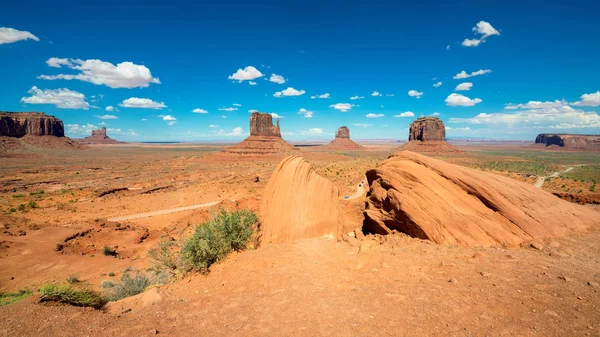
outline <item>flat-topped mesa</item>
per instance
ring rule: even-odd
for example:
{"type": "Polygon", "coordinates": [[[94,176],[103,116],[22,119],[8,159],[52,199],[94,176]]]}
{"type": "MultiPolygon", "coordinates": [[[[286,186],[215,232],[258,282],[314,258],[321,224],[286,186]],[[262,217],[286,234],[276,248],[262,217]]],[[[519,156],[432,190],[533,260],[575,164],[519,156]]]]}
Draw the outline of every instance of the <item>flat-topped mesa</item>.
{"type": "Polygon", "coordinates": [[[364,147],[356,143],[350,139],[350,129],[346,126],[342,126],[337,130],[335,139],[328,144],[322,147],[322,149],[329,150],[337,151],[350,150],[364,150],[364,147]]]}
{"type": "Polygon", "coordinates": [[[420,141],[445,141],[445,125],[439,118],[435,117],[420,117],[410,125],[409,132],[409,141],[415,140],[420,141]]]}
{"type": "Polygon", "coordinates": [[[97,130],[92,130],[92,137],[103,138],[103,139],[107,138],[106,127],[102,127],[101,129],[97,130]]]}
{"type": "Polygon", "coordinates": [[[536,137],[535,144],[543,144],[547,146],[555,145],[561,147],[575,149],[588,149],[593,150],[600,149],[600,135],[589,135],[567,134],[540,134],[536,137]]]}
{"type": "Polygon", "coordinates": [[[0,112],[0,136],[15,137],[23,137],[27,135],[38,136],[49,136],[64,137],[64,129],[63,122],[59,119],[41,112],[0,112]]]}
{"type": "Polygon", "coordinates": [[[113,139],[108,136],[106,127],[102,127],[101,129],[91,131],[91,136],[86,137],[78,141],[85,143],[92,144],[113,144],[120,143],[120,142],[113,139]]]}
{"type": "Polygon", "coordinates": [[[350,139],[350,131],[348,127],[347,126],[343,126],[339,128],[336,133],[336,137],[334,138],[339,138],[350,139]]]}
{"type": "Polygon", "coordinates": [[[273,126],[272,115],[267,113],[260,113],[255,111],[251,113],[250,122],[250,136],[258,136],[277,137],[281,137],[280,129],[279,124],[279,118],[276,119],[276,125],[273,126]]]}

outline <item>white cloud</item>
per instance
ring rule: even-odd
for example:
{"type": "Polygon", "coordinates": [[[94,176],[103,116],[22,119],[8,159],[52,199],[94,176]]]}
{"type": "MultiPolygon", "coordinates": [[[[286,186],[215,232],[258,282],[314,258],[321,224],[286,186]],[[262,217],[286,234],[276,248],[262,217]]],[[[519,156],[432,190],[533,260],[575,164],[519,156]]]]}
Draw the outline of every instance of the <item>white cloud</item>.
{"type": "Polygon", "coordinates": [[[257,85],[257,83],[253,81],[249,81],[249,85],[253,85],[251,86],[257,85]]]}
{"type": "Polygon", "coordinates": [[[159,109],[166,108],[167,106],[162,102],[154,102],[153,100],[145,98],[132,97],[125,100],[121,103],[119,105],[123,107],[130,108],[138,108],[159,109]]]}
{"type": "Polygon", "coordinates": [[[363,99],[365,97],[363,96],[359,96],[355,95],[355,96],[350,97],[350,101],[351,100],[363,99]]]}
{"type": "Polygon", "coordinates": [[[141,121],[147,121],[147,119],[146,118],[142,118],[141,121]]]}
{"type": "Polygon", "coordinates": [[[346,112],[350,110],[354,105],[347,103],[336,103],[329,106],[331,107],[342,112],[346,112]]]}
{"type": "Polygon", "coordinates": [[[409,111],[405,111],[407,112],[404,112],[394,116],[395,117],[413,117],[415,116],[413,112],[409,111]]]}
{"type": "Polygon", "coordinates": [[[366,118],[375,118],[384,117],[384,114],[380,114],[370,113],[366,115],[366,118]]]}
{"type": "Polygon", "coordinates": [[[34,86],[27,92],[33,96],[29,97],[22,97],[20,101],[23,103],[32,104],[50,104],[54,105],[58,108],[69,109],[81,109],[88,110],[91,106],[86,102],[84,94],[64,88],[62,89],[52,89],[42,90],[35,86],[34,86]]]}
{"type": "Polygon", "coordinates": [[[12,43],[23,40],[31,39],[35,41],[41,41],[37,37],[28,31],[20,31],[12,28],[4,27],[0,27],[0,44],[7,44],[12,43]]]}
{"type": "Polygon", "coordinates": [[[281,119],[285,117],[283,116],[281,116],[276,113],[271,113],[271,114],[273,118],[277,118],[281,119]]]}
{"type": "Polygon", "coordinates": [[[301,131],[302,134],[305,135],[323,135],[325,134],[322,128],[311,128],[305,131],[301,131]]]}
{"type": "Polygon", "coordinates": [[[273,73],[270,78],[269,81],[275,83],[280,84],[284,84],[286,81],[283,76],[279,75],[273,73]]]}
{"type": "Polygon", "coordinates": [[[441,114],[439,112],[435,112],[430,116],[438,116],[441,114]]]}
{"type": "Polygon", "coordinates": [[[222,115],[221,118],[226,119],[227,117],[228,116],[222,115]]]}
{"type": "Polygon", "coordinates": [[[328,93],[323,93],[325,94],[318,95],[318,98],[322,99],[326,99],[330,98],[330,94],[328,93]]]}
{"type": "Polygon", "coordinates": [[[530,101],[524,104],[507,104],[504,109],[510,110],[523,109],[538,109],[557,108],[569,105],[567,101],[563,100],[559,101],[558,99],[554,101],[548,101],[544,102],[540,101],[530,101]]]}
{"type": "Polygon", "coordinates": [[[210,124],[212,125],[207,126],[210,128],[217,128],[220,126],[216,125],[210,124]]]}
{"type": "Polygon", "coordinates": [[[232,80],[236,80],[240,83],[246,80],[250,81],[261,77],[265,75],[261,73],[261,72],[254,67],[252,66],[248,66],[243,69],[238,69],[237,72],[229,76],[228,79],[232,80]]]}
{"type": "Polygon", "coordinates": [[[87,123],[89,124],[81,124],[83,125],[75,124],[67,124],[65,127],[66,134],[69,136],[79,136],[83,135],[87,136],[90,135],[92,130],[94,130],[98,129],[98,127],[94,125],[87,123]]]}
{"type": "Polygon", "coordinates": [[[114,115],[110,115],[106,114],[107,115],[97,116],[96,117],[103,120],[115,119],[118,119],[118,117],[114,115]]]}
{"type": "Polygon", "coordinates": [[[468,47],[477,47],[481,43],[485,42],[486,38],[493,35],[500,35],[500,33],[489,23],[485,21],[481,21],[472,29],[476,35],[481,35],[481,37],[477,39],[465,39],[462,43],[463,46],[468,47]]]}
{"type": "Polygon", "coordinates": [[[303,90],[297,90],[291,87],[288,87],[288,88],[282,91],[276,92],[273,96],[278,98],[286,96],[299,96],[305,94],[305,91],[303,90]]]}
{"type": "Polygon", "coordinates": [[[456,86],[455,91],[468,91],[472,88],[473,84],[470,82],[465,82],[456,86]]]}
{"type": "Polygon", "coordinates": [[[473,106],[477,104],[482,102],[482,100],[478,98],[472,99],[469,98],[460,94],[452,93],[447,97],[445,101],[447,106],[473,106]]]}
{"type": "Polygon", "coordinates": [[[217,110],[230,112],[238,110],[238,108],[230,107],[226,107],[228,108],[222,107],[224,108],[220,108],[217,110]]]}
{"type": "Polygon", "coordinates": [[[236,103],[234,103],[233,106],[241,107],[243,105],[236,103]]]}
{"type": "Polygon", "coordinates": [[[412,97],[416,97],[417,99],[421,97],[423,94],[423,92],[419,92],[415,90],[410,90],[409,92],[408,90],[408,95],[412,97]]]}
{"type": "Polygon", "coordinates": [[[583,94],[580,98],[581,100],[577,102],[573,103],[573,105],[580,106],[588,106],[595,107],[600,106],[600,91],[596,91],[598,92],[587,94],[583,94]]]}
{"type": "Polygon", "coordinates": [[[440,81],[432,85],[435,87],[440,87],[442,84],[442,82],[440,81]]]}
{"type": "Polygon", "coordinates": [[[447,126],[444,128],[448,131],[470,131],[471,129],[470,127],[454,128],[447,126]]]}
{"type": "Polygon", "coordinates": [[[488,69],[482,70],[484,69],[480,69],[480,70],[473,72],[469,74],[467,73],[463,70],[459,73],[454,76],[453,79],[463,79],[475,76],[491,73],[492,71],[488,69]]]}
{"type": "Polygon", "coordinates": [[[379,96],[383,96],[377,91],[374,91],[371,95],[371,96],[375,96],[375,97],[379,96]]]}
{"type": "Polygon", "coordinates": [[[104,109],[109,112],[110,112],[114,111],[114,107],[112,106],[108,106],[104,109]]]}
{"type": "Polygon", "coordinates": [[[367,128],[371,126],[372,126],[372,124],[368,124],[354,123],[353,126],[367,128]]]}
{"type": "Polygon", "coordinates": [[[176,121],[176,118],[170,115],[160,115],[156,117],[162,118],[163,121],[176,121]]]}
{"type": "Polygon", "coordinates": [[[67,67],[71,69],[81,71],[77,74],[42,75],[37,78],[48,80],[78,80],[92,83],[98,85],[105,85],[111,88],[143,88],[148,87],[151,83],[160,84],[160,80],[152,76],[151,72],[145,65],[137,65],[131,62],[123,62],[116,65],[96,59],[83,60],[77,59],[71,59],[50,58],[46,62],[49,66],[57,68],[67,67]]]}
{"type": "Polygon", "coordinates": [[[303,114],[304,116],[304,118],[312,118],[314,113],[313,111],[309,111],[303,108],[301,108],[298,113],[299,114],[303,114]]]}
{"type": "Polygon", "coordinates": [[[171,121],[167,123],[168,126],[172,126],[176,124],[178,122],[174,121],[171,121]]]}
{"type": "Polygon", "coordinates": [[[243,129],[241,127],[237,127],[233,129],[232,129],[231,133],[228,135],[237,136],[242,135],[243,133],[243,129]]]}
{"type": "Polygon", "coordinates": [[[208,113],[208,111],[200,108],[195,108],[197,109],[192,110],[193,113],[206,114],[208,113]]]}

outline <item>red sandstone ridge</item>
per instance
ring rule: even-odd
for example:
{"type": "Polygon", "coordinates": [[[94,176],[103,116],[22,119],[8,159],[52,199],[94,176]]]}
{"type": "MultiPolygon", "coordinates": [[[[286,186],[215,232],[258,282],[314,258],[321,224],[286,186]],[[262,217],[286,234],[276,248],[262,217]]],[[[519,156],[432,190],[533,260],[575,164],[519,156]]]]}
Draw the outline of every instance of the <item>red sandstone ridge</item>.
{"type": "Polygon", "coordinates": [[[398,148],[398,150],[403,150],[421,152],[439,153],[458,152],[462,152],[457,148],[449,144],[445,140],[445,125],[438,117],[421,117],[416,120],[410,125],[409,132],[409,141],[398,148]]]}
{"type": "Polygon", "coordinates": [[[364,150],[364,148],[350,139],[350,131],[348,127],[342,126],[337,130],[336,136],[334,140],[328,144],[322,147],[323,149],[332,150],[364,150]]]}
{"type": "Polygon", "coordinates": [[[24,137],[25,135],[40,136],[49,136],[64,137],[64,129],[63,122],[56,117],[47,115],[41,112],[0,112],[0,136],[15,137],[24,137]]]}
{"type": "Polygon", "coordinates": [[[394,230],[405,233],[411,236],[444,244],[470,246],[487,246],[514,245],[537,238],[561,236],[595,226],[600,225],[600,218],[596,212],[588,208],[562,200],[534,186],[510,178],[452,164],[404,150],[392,155],[377,168],[367,171],[367,177],[370,187],[363,226],[363,232],[386,234],[394,230]]]}
{"type": "Polygon", "coordinates": [[[275,154],[293,151],[298,149],[289,144],[282,139],[279,124],[279,118],[273,126],[272,115],[267,113],[261,113],[254,111],[250,118],[250,136],[240,143],[223,151],[226,153],[239,154],[275,154]]]}
{"type": "Polygon", "coordinates": [[[105,127],[100,128],[102,129],[96,130],[92,130],[92,132],[91,136],[89,136],[80,140],[81,142],[89,144],[117,144],[121,142],[115,140],[111,138],[107,135],[107,131],[105,127]]]}
{"type": "Polygon", "coordinates": [[[313,166],[302,158],[297,156],[289,156],[281,161],[275,169],[267,184],[260,206],[261,230],[262,244],[281,243],[286,243],[302,239],[326,236],[336,238],[340,235],[341,215],[338,188],[329,180],[317,174],[313,166]]]}

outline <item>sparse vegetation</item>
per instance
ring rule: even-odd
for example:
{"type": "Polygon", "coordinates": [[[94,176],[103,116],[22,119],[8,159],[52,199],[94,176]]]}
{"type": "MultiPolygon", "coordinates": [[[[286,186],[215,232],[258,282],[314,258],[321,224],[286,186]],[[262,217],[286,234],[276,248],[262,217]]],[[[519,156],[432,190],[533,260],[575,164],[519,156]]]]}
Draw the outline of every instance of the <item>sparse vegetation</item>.
{"type": "Polygon", "coordinates": [[[26,209],[26,205],[24,204],[19,204],[17,208],[17,210],[22,211],[24,211],[26,209]]]}
{"type": "Polygon", "coordinates": [[[142,293],[145,290],[150,286],[157,284],[163,284],[167,283],[168,275],[164,273],[156,273],[142,272],[137,270],[132,272],[128,271],[123,274],[119,282],[114,282],[106,279],[101,285],[106,291],[106,298],[110,301],[115,301],[142,293]]]}
{"type": "Polygon", "coordinates": [[[39,190],[41,191],[34,192],[30,192],[29,194],[30,196],[41,195],[45,193],[43,190],[39,190]]]}
{"type": "Polygon", "coordinates": [[[14,303],[26,298],[31,295],[31,291],[28,289],[23,289],[25,290],[20,290],[17,292],[0,292],[0,306],[3,306],[14,303]]]}
{"type": "Polygon", "coordinates": [[[48,284],[40,287],[40,302],[55,302],[67,304],[75,306],[86,307],[92,307],[99,310],[106,302],[100,294],[90,289],[77,289],[66,285],[48,284]]]}
{"type": "Polygon", "coordinates": [[[23,194],[17,194],[13,195],[13,198],[17,199],[19,198],[23,198],[26,196],[23,194]]]}
{"type": "Polygon", "coordinates": [[[114,283],[112,280],[103,280],[102,282],[101,280],[100,286],[101,288],[106,289],[114,287],[115,284],[114,283]]]}
{"type": "Polygon", "coordinates": [[[66,279],[67,283],[71,284],[80,283],[81,281],[77,275],[71,275],[66,279]]]}
{"type": "Polygon", "coordinates": [[[106,256],[111,256],[116,257],[118,255],[118,251],[117,253],[116,249],[106,246],[104,246],[103,249],[103,254],[106,256]]]}
{"type": "Polygon", "coordinates": [[[38,208],[38,204],[34,201],[32,200],[28,202],[28,206],[31,208],[38,208]]]}

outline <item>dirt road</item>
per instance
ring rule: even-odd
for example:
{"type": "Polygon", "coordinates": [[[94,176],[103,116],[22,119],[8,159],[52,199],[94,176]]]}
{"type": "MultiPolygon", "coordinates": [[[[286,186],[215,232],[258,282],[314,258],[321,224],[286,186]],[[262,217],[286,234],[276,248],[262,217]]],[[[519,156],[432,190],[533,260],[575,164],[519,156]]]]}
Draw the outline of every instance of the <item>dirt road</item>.
{"type": "Polygon", "coordinates": [[[559,176],[559,174],[568,172],[572,170],[575,166],[571,167],[570,167],[563,171],[558,172],[554,172],[552,175],[544,177],[539,177],[535,184],[535,185],[537,188],[541,188],[543,185],[546,179],[551,178],[555,178],[559,176]]]}
{"type": "Polygon", "coordinates": [[[124,216],[109,218],[106,220],[115,222],[122,221],[131,220],[161,215],[168,214],[190,210],[201,208],[209,207],[220,203],[222,201],[215,201],[213,202],[205,203],[182,207],[175,208],[156,211],[133,214],[124,216]]]}
{"type": "Polygon", "coordinates": [[[343,200],[352,200],[363,196],[366,192],[366,178],[359,183],[358,183],[356,188],[356,192],[346,198],[345,196],[340,199],[343,200]]]}

